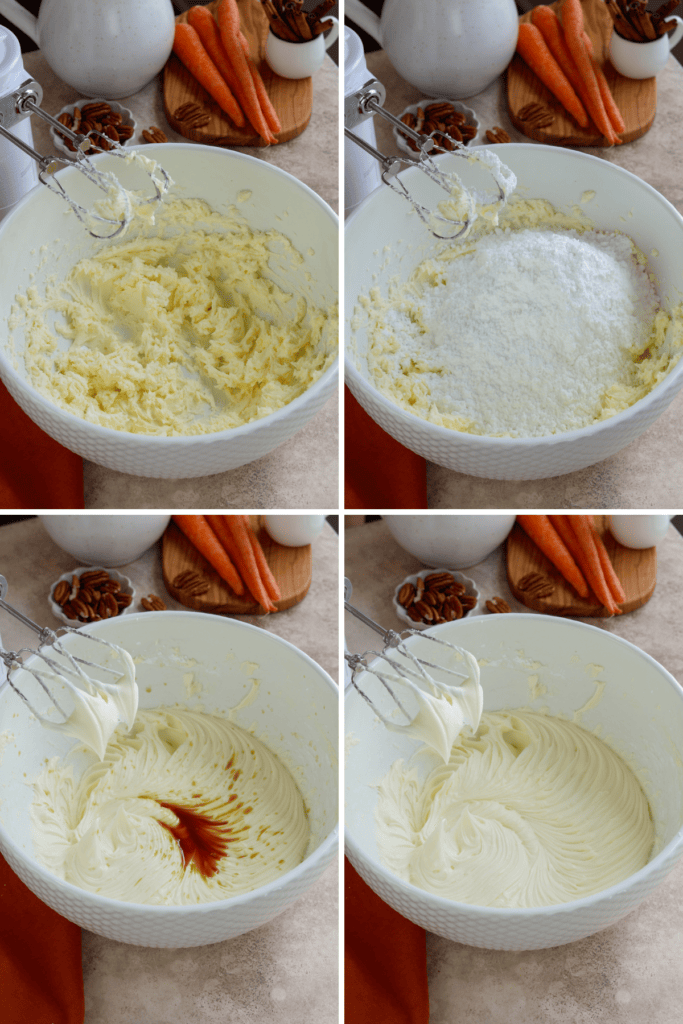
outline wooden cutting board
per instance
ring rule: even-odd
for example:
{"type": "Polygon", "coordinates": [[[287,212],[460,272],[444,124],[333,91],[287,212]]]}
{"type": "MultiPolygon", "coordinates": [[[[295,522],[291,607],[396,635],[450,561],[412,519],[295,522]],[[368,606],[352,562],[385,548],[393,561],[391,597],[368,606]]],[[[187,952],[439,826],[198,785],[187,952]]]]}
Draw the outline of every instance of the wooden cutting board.
{"type": "MultiPolygon", "coordinates": [[[[581,599],[523,530],[516,523],[507,540],[507,568],[509,585],[515,598],[535,611],[564,616],[597,617],[609,617],[609,612],[594,599],[589,601],[581,599]],[[533,598],[519,588],[519,583],[529,572],[538,572],[550,578],[555,585],[555,590],[550,596],[543,598],[533,598]]],[[[656,585],[656,548],[637,550],[624,547],[613,538],[608,528],[608,516],[595,516],[595,522],[626,594],[626,602],[619,606],[626,613],[644,605],[651,597],[656,585]]]]}
{"type": "MultiPolygon", "coordinates": [[[[181,603],[194,610],[224,615],[259,614],[263,612],[259,605],[236,595],[172,521],[163,535],[162,552],[162,571],[165,586],[171,596],[181,603]],[[182,572],[189,569],[199,572],[209,585],[208,591],[204,594],[193,596],[173,585],[173,580],[182,572]]],[[[300,602],[309,591],[312,573],[312,559],[311,546],[295,547],[285,547],[272,540],[262,525],[262,516],[250,516],[251,525],[256,531],[269,565],[281,590],[282,597],[276,604],[278,610],[284,610],[300,602]]]]}
{"type": "MultiPolygon", "coordinates": [[[[530,138],[546,144],[581,147],[591,146],[606,147],[610,144],[591,123],[587,129],[580,128],[517,53],[507,69],[507,100],[510,119],[515,127],[530,138]],[[527,103],[540,103],[555,113],[553,123],[546,128],[532,128],[517,115],[527,103]]],[[[624,77],[613,68],[608,55],[608,44],[612,29],[612,20],[603,0],[582,0],[585,28],[593,43],[595,56],[601,66],[626,125],[626,132],[619,137],[626,143],[642,137],[652,125],[656,111],[656,79],[635,80],[624,77]]],[[[531,11],[520,18],[522,22],[531,22],[531,11]]],[[[560,1],[549,5],[559,14],[560,1]]]]}
{"type": "MultiPolygon", "coordinates": [[[[225,147],[265,146],[264,142],[248,123],[244,128],[237,128],[229,118],[177,58],[173,53],[164,68],[163,79],[164,112],[170,125],[183,136],[200,143],[225,147]],[[196,102],[211,116],[208,125],[192,129],[174,116],[174,112],[187,102],[196,102]]],[[[312,108],[312,78],[293,80],[282,78],[274,73],[265,62],[265,44],[269,29],[268,20],[259,0],[237,0],[240,12],[241,29],[248,41],[251,55],[259,69],[269,96],[281,122],[282,130],[277,136],[280,143],[288,141],[302,133],[310,119],[312,108]]],[[[187,21],[186,11],[175,20],[181,22],[187,21]]],[[[213,12],[218,5],[216,0],[207,7],[213,12]]]]}

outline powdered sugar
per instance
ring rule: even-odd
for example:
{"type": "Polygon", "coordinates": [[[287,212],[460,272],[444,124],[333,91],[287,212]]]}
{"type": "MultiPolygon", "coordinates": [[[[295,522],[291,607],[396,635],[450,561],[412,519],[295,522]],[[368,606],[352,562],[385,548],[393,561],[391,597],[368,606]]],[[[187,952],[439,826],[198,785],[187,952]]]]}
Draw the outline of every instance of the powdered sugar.
{"type": "Polygon", "coordinates": [[[659,299],[643,266],[637,261],[632,241],[622,234],[533,228],[515,231],[497,229],[478,239],[449,260],[432,259],[420,264],[405,288],[394,292],[371,332],[370,370],[378,387],[400,404],[433,422],[484,435],[541,436],[583,427],[623,409],[639,397],[636,359],[646,348],[659,299]]]}

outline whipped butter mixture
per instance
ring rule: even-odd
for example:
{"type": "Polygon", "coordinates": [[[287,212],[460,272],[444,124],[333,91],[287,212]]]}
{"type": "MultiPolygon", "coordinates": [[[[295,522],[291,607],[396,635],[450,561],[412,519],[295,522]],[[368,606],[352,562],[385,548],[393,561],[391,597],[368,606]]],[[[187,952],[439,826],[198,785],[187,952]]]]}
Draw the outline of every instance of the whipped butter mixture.
{"type": "MultiPolygon", "coordinates": [[[[545,436],[581,428],[611,417],[648,394],[676,364],[683,350],[683,305],[669,312],[662,309],[644,256],[624,233],[596,231],[581,211],[563,214],[544,200],[524,200],[514,195],[503,209],[482,210],[471,233],[456,242],[437,245],[432,256],[420,263],[404,283],[394,278],[384,290],[376,286],[360,298],[352,320],[352,331],[367,334],[367,365],[371,381],[388,398],[403,409],[439,426],[473,434],[514,437],[545,436]]],[[[453,219],[464,216],[463,195],[455,189],[453,219]]]]}
{"type": "Polygon", "coordinates": [[[246,893],[280,877],[303,860],[310,835],[302,797],[289,771],[262,742],[227,719],[176,708],[139,711],[131,734],[117,733],[109,744],[103,761],[96,762],[76,781],[71,767],[53,758],[35,783],[32,810],[36,856],[46,867],[74,885],[114,899],[143,904],[192,904],[212,901],[246,893]]]}
{"type": "MultiPolygon", "coordinates": [[[[400,878],[434,894],[460,902],[493,907],[537,907],[563,903],[597,893],[633,874],[648,862],[655,838],[648,802],[633,772],[605,743],[576,723],[524,709],[480,713],[481,717],[464,727],[443,762],[426,775],[420,768],[420,750],[407,764],[399,759],[378,786],[376,813],[378,850],[383,863],[400,878]]],[[[438,724],[417,734],[431,750],[439,750],[442,728],[438,724]]],[[[444,693],[441,700],[444,721],[451,720],[454,700],[444,693]]],[[[478,667],[472,657],[468,690],[480,688],[478,667]]],[[[438,721],[438,702],[430,702],[434,723],[438,721]]],[[[463,698],[471,712],[475,706],[471,693],[463,698]]]]}
{"type": "MultiPolygon", "coordinates": [[[[64,281],[51,281],[43,295],[33,286],[15,300],[9,327],[23,329],[25,338],[24,360],[32,386],[61,408],[92,423],[122,431],[163,436],[206,434],[246,424],[282,408],[308,389],[333,362],[337,343],[336,308],[318,308],[306,299],[304,259],[278,231],[256,232],[236,213],[219,214],[202,201],[166,198],[164,203],[138,209],[154,211],[155,229],[103,245],[73,267],[64,281]]],[[[116,214],[116,194],[108,203],[116,214]]]]}

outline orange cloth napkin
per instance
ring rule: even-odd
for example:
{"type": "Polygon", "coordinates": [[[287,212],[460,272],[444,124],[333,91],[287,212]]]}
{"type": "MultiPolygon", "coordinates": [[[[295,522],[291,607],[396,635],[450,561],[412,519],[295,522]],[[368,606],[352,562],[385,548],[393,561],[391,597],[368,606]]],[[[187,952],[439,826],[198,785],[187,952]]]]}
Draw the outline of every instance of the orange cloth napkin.
{"type": "Polygon", "coordinates": [[[345,388],[345,509],[397,508],[427,508],[426,477],[426,463],[425,459],[406,448],[379,427],[358,403],[348,388],[345,388]]]}
{"type": "Polygon", "coordinates": [[[40,429],[23,411],[0,381],[0,509],[84,508],[83,465],[81,457],[63,447],[40,429]]]}
{"type": "Polygon", "coordinates": [[[84,1001],[81,956],[81,929],[60,916],[35,896],[14,873],[0,855],[0,1024],[84,1024],[84,1001]]]}
{"type": "Polygon", "coordinates": [[[345,1024],[429,1024],[429,1004],[426,961],[426,931],[402,917],[379,898],[363,881],[346,858],[345,861],[345,1024]]]}

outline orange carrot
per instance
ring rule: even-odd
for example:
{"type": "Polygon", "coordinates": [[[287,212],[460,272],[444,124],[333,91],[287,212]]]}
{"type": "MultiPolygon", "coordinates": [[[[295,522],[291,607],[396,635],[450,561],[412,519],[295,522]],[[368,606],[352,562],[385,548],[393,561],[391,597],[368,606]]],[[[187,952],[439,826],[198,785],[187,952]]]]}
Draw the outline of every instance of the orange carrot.
{"type": "Polygon", "coordinates": [[[227,114],[237,123],[240,118],[244,121],[239,107],[233,95],[205,49],[195,29],[190,24],[176,23],[173,49],[184,65],[227,114]]]}
{"type": "Polygon", "coordinates": [[[282,126],[268,94],[265,85],[258,69],[250,54],[248,41],[240,30],[239,36],[239,40],[245,55],[260,105],[269,128],[275,133],[282,131],[282,126]]]}
{"type": "Polygon", "coordinates": [[[210,526],[235,563],[246,586],[256,602],[262,606],[266,612],[277,611],[260,578],[253,553],[244,524],[239,516],[206,515],[206,518],[210,526]]]}
{"type": "Polygon", "coordinates": [[[607,114],[616,133],[621,133],[625,132],[626,128],[621,112],[615,101],[602,69],[595,58],[592,41],[584,30],[583,39],[591,61],[602,100],[607,114]]]}
{"type": "Polygon", "coordinates": [[[585,86],[567,46],[561,23],[554,10],[546,5],[541,5],[532,9],[531,21],[540,31],[548,47],[563,71],[583,105],[585,122],[577,122],[583,127],[587,127],[589,122],[585,109],[585,86]]]}
{"type": "Polygon", "coordinates": [[[583,13],[580,0],[563,0],[561,11],[562,24],[567,45],[586,87],[586,101],[589,113],[598,130],[613,144],[620,144],[621,140],[617,136],[606,113],[591,61],[583,39],[583,13]]]}
{"type": "Polygon", "coordinates": [[[591,518],[585,515],[567,516],[581,550],[580,566],[582,571],[595,595],[602,605],[608,609],[612,615],[622,614],[617,605],[607,584],[595,543],[593,525],[591,518]]]}
{"type": "Polygon", "coordinates": [[[581,597],[588,597],[589,591],[584,578],[571,555],[555,530],[547,515],[517,515],[517,522],[543,553],[556,567],[562,575],[574,588],[581,597]]]}
{"type": "MultiPolygon", "coordinates": [[[[236,79],[223,46],[217,24],[212,14],[205,6],[192,6],[188,12],[188,22],[196,31],[202,44],[219,72],[233,93],[237,93],[237,86],[236,79]]],[[[232,119],[237,127],[244,127],[246,122],[242,111],[235,101],[236,115],[231,114],[232,119]]]]}
{"type": "Polygon", "coordinates": [[[218,573],[230,586],[237,596],[244,594],[245,589],[241,579],[228,555],[216,537],[205,516],[201,515],[174,515],[172,519],[193,545],[209,562],[218,573]]]}
{"type": "Polygon", "coordinates": [[[588,120],[584,109],[574,90],[547,45],[539,29],[534,24],[520,23],[517,50],[526,63],[580,125],[587,126],[588,120]]]}
{"type": "Polygon", "coordinates": [[[254,128],[267,144],[278,143],[276,138],[268,126],[260,106],[250,71],[239,40],[240,25],[238,8],[235,0],[221,0],[217,9],[217,20],[222,42],[239,82],[239,101],[246,116],[254,128]]]}
{"type": "Polygon", "coordinates": [[[589,516],[593,532],[594,540],[599,558],[607,584],[614,599],[617,604],[625,602],[626,596],[622,585],[617,575],[605,545],[595,526],[594,520],[589,516]]]}
{"type": "Polygon", "coordinates": [[[570,522],[570,516],[564,515],[550,515],[549,518],[552,524],[578,566],[581,556],[581,550],[570,522]]]}
{"type": "Polygon", "coordinates": [[[257,565],[258,570],[269,597],[274,601],[281,599],[281,592],[279,587],[266,558],[265,553],[255,532],[251,527],[248,516],[241,516],[244,521],[257,565]]]}

